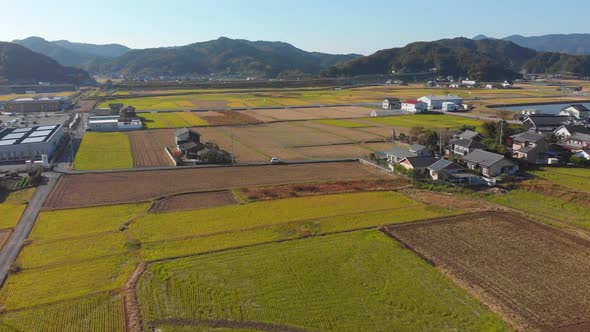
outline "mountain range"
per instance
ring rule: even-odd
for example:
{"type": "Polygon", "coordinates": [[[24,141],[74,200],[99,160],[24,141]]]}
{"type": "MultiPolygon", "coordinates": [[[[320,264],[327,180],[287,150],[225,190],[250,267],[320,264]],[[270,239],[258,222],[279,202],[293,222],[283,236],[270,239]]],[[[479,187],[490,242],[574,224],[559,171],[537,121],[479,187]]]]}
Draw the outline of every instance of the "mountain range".
{"type": "Polygon", "coordinates": [[[49,56],[64,66],[71,66],[83,68],[93,62],[98,61],[105,61],[122,55],[131,50],[127,47],[122,45],[116,44],[100,45],[70,42],[65,40],[53,41],[48,41],[40,37],[30,37],[22,40],[14,40],[13,42],[29,49],[35,52],[49,56]]]}
{"type": "Polygon", "coordinates": [[[590,75],[590,56],[579,56],[550,52],[538,52],[532,49],[520,46],[508,40],[502,40],[482,38],[478,40],[463,38],[457,38],[428,42],[420,42],[412,43],[404,47],[382,50],[372,55],[360,58],[334,66],[322,73],[326,76],[352,76],[390,73],[394,69],[398,74],[411,73],[428,73],[431,69],[436,69],[436,74],[445,76],[450,75],[490,81],[509,80],[519,77],[522,71],[530,73],[569,73],[585,76],[590,75]]]}
{"type": "Polygon", "coordinates": [[[14,43],[0,42],[0,77],[12,83],[33,84],[40,82],[86,84],[93,83],[93,80],[86,71],[76,68],[63,66],[56,61],[45,55],[31,51],[29,49],[14,43]]]}
{"type": "MultiPolygon", "coordinates": [[[[518,45],[536,50],[542,52],[553,52],[564,53],[574,55],[590,55],[590,34],[548,34],[550,35],[534,36],[527,37],[519,35],[512,35],[501,39],[511,41],[518,45]]],[[[491,39],[495,39],[481,34],[473,38],[474,40],[491,39]]]]}

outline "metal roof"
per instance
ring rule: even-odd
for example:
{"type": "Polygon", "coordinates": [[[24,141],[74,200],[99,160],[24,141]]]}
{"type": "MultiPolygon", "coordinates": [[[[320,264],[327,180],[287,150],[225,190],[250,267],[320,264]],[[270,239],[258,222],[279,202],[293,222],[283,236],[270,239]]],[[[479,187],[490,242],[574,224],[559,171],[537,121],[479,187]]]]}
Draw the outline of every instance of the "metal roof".
{"type": "Polygon", "coordinates": [[[476,149],[471,153],[463,157],[464,161],[470,162],[488,167],[490,167],[506,158],[502,155],[497,154],[478,149],[476,149]]]}

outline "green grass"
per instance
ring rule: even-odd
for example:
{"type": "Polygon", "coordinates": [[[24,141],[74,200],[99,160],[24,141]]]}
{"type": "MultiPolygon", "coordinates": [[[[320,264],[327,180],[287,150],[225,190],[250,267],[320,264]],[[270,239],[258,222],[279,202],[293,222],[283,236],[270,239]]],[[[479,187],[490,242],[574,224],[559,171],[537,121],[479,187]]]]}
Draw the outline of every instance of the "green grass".
{"type": "Polygon", "coordinates": [[[35,242],[24,247],[17,260],[21,267],[26,268],[35,268],[57,264],[62,264],[124,253],[128,251],[127,245],[127,239],[123,232],[115,232],[89,237],[85,237],[66,240],[59,240],[39,243],[35,242]]]}
{"type": "Polygon", "coordinates": [[[178,319],[250,321],[264,322],[310,330],[359,331],[488,331],[509,330],[505,324],[476,300],[414,254],[378,231],[362,231],[249,248],[159,263],[151,265],[140,281],[138,293],[144,321],[149,322],[161,319],[178,319]]]}
{"type": "Polygon", "coordinates": [[[191,211],[186,211],[144,215],[129,227],[131,234],[143,242],[141,253],[144,260],[151,260],[188,255],[275,241],[305,237],[348,230],[376,227],[381,225],[412,221],[449,215],[459,212],[426,206],[395,192],[374,192],[366,193],[316,196],[259,202],[242,205],[191,211]]]}
{"type": "Polygon", "coordinates": [[[74,264],[61,265],[54,267],[41,269],[25,270],[15,274],[10,274],[8,278],[0,291],[0,302],[8,309],[14,309],[48,303],[83,296],[93,293],[121,288],[128,279],[136,265],[136,261],[126,255],[122,255],[74,264]]]}
{"type": "Polygon", "coordinates": [[[521,190],[514,190],[509,193],[501,195],[489,195],[486,199],[496,203],[527,212],[531,215],[545,222],[552,223],[557,220],[565,223],[574,225],[588,229],[590,229],[590,210],[577,204],[571,203],[559,198],[521,190]]]}
{"type": "Polygon", "coordinates": [[[103,293],[92,296],[55,304],[21,311],[5,313],[0,318],[0,331],[42,331],[59,332],[63,331],[74,332],[103,331],[109,331],[114,332],[121,331],[125,331],[125,321],[123,309],[122,299],[120,295],[112,295],[108,293],[103,293]]]}
{"type": "Polygon", "coordinates": [[[176,128],[202,126],[207,126],[208,123],[191,112],[163,112],[159,113],[141,113],[140,116],[145,125],[149,129],[176,128]]]}
{"type": "Polygon", "coordinates": [[[41,212],[29,238],[34,241],[42,241],[62,239],[96,234],[100,233],[116,231],[129,220],[145,212],[149,207],[150,203],[140,203],[136,204],[127,204],[66,210],[46,211],[41,212]]]}
{"type": "Polygon", "coordinates": [[[322,124],[334,126],[348,128],[360,128],[371,127],[371,125],[350,120],[327,119],[326,119],[321,119],[323,120],[312,120],[312,122],[314,122],[322,124]]]}
{"type": "Polygon", "coordinates": [[[559,185],[572,189],[588,192],[590,192],[590,169],[574,168],[544,168],[543,170],[532,172],[535,175],[543,178],[559,185]]]}
{"type": "Polygon", "coordinates": [[[459,116],[455,116],[443,114],[440,115],[436,114],[418,114],[416,115],[407,115],[386,117],[368,118],[366,120],[381,124],[404,128],[423,127],[427,129],[456,129],[465,125],[470,126],[478,127],[482,125],[482,121],[467,118],[459,116]]]}
{"type": "Polygon", "coordinates": [[[128,136],[124,133],[101,133],[87,132],[84,136],[80,147],[75,158],[74,165],[77,170],[89,170],[116,169],[133,168],[134,165],[131,147],[128,136]]]}

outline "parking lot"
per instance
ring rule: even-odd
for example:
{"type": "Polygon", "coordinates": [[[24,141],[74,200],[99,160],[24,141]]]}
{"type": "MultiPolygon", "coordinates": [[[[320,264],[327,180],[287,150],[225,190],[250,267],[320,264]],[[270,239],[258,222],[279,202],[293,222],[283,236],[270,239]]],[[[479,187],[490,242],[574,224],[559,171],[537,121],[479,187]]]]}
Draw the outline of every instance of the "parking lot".
{"type": "Polygon", "coordinates": [[[69,115],[66,113],[61,112],[59,113],[33,113],[22,115],[23,114],[13,115],[0,115],[0,122],[1,120],[0,128],[9,127],[17,127],[21,128],[24,127],[41,126],[63,124],[67,120],[69,115]]]}

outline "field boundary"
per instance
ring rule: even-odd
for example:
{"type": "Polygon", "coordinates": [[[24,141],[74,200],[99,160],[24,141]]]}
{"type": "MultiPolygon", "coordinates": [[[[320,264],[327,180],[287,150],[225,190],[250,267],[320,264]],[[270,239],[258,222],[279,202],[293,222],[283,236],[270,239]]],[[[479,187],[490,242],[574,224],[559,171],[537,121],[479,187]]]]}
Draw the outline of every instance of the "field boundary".
{"type": "Polygon", "coordinates": [[[254,329],[258,331],[279,332],[304,332],[307,330],[283,325],[260,322],[250,321],[211,320],[176,319],[165,319],[163,320],[157,320],[150,323],[152,330],[158,325],[188,326],[204,326],[214,328],[244,329],[254,329]]]}

